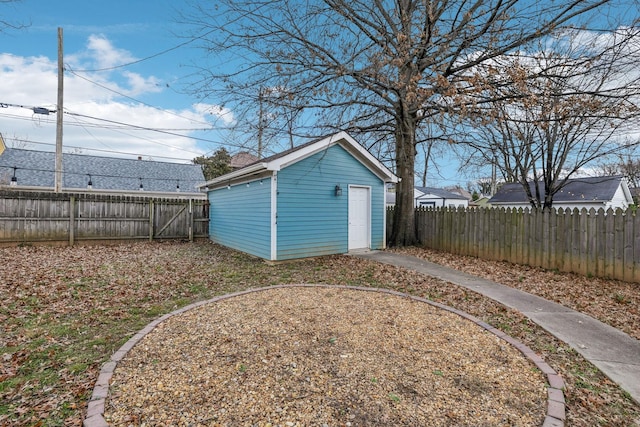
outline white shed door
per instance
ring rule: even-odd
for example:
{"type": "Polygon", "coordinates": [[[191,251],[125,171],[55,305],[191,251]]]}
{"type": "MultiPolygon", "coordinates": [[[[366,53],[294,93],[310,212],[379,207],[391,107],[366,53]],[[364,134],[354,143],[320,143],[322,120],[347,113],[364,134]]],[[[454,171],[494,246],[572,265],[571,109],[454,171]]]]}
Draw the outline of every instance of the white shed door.
{"type": "Polygon", "coordinates": [[[349,225],[348,232],[348,250],[359,249],[365,249],[369,248],[370,224],[370,189],[366,187],[349,187],[349,191],[348,195],[349,199],[348,216],[349,225]]]}

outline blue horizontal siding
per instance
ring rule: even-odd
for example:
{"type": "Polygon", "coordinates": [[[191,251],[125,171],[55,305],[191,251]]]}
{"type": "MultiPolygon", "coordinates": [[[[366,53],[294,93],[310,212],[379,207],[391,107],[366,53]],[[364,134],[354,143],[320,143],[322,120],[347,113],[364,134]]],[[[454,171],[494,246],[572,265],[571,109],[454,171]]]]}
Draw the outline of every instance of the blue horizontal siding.
{"type": "Polygon", "coordinates": [[[248,187],[244,184],[233,186],[229,189],[223,188],[210,191],[208,195],[210,204],[210,216],[209,229],[210,239],[215,242],[265,259],[271,259],[271,240],[270,236],[271,213],[270,180],[264,180],[263,185],[258,181],[251,182],[248,187]]]}
{"type": "Polygon", "coordinates": [[[277,216],[278,220],[277,260],[341,253],[348,252],[348,185],[359,185],[371,187],[371,226],[371,248],[382,248],[384,231],[384,183],[338,144],[324,151],[282,169],[278,174],[277,216]],[[342,196],[335,197],[334,188],[338,183],[342,189],[342,196]]]}
{"type": "Polygon", "coordinates": [[[385,194],[385,185],[382,181],[378,181],[377,185],[371,187],[371,193],[371,244],[370,249],[384,249],[385,245],[385,213],[386,209],[385,194]]]}

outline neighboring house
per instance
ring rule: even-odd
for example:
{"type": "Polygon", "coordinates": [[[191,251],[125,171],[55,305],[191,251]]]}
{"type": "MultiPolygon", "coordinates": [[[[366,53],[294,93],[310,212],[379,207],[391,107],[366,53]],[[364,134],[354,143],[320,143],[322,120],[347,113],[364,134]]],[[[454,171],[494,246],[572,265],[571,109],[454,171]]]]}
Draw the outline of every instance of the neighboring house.
{"type": "Polygon", "coordinates": [[[630,188],[630,191],[635,205],[639,205],[640,203],[640,187],[635,187],[637,188],[630,188]]]}
{"type": "MultiPolygon", "coordinates": [[[[564,187],[553,196],[553,208],[572,209],[576,208],[580,210],[593,208],[597,210],[601,208],[605,209],[626,209],[633,201],[626,179],[621,176],[611,176],[607,177],[594,177],[570,179],[564,187]]],[[[493,207],[510,208],[531,208],[531,205],[521,184],[517,183],[507,183],[502,185],[495,195],[489,201],[493,207]]],[[[534,182],[529,182],[531,192],[535,194],[534,182]]],[[[538,182],[540,193],[544,194],[542,183],[538,182]]]]}
{"type": "Polygon", "coordinates": [[[471,201],[469,205],[473,207],[488,208],[492,206],[489,202],[490,198],[491,197],[485,196],[480,196],[477,200],[473,201],[471,201]]]}
{"type": "MultiPolygon", "coordinates": [[[[437,188],[425,187],[414,187],[414,197],[415,207],[469,207],[469,199],[462,194],[455,192],[437,188]]],[[[389,186],[386,197],[386,205],[389,207],[395,206],[396,200],[396,195],[394,187],[389,186]]]]}
{"type": "Polygon", "coordinates": [[[395,175],[344,131],[306,144],[265,159],[209,181],[202,187],[207,189],[210,203],[210,239],[218,243],[265,259],[274,261],[341,253],[359,249],[381,249],[385,247],[385,203],[386,183],[399,182],[395,175]]]}
{"type": "Polygon", "coordinates": [[[445,187],[444,190],[457,194],[465,198],[470,201],[472,200],[473,195],[468,191],[464,189],[458,185],[455,186],[445,187]]]}
{"type": "Polygon", "coordinates": [[[416,187],[414,189],[414,198],[416,207],[469,207],[469,199],[459,194],[442,189],[429,187],[416,187]]]}
{"type": "Polygon", "coordinates": [[[258,157],[248,152],[239,152],[231,157],[230,163],[229,165],[232,170],[236,170],[258,161],[259,159],[258,157]]]}
{"type": "MultiPolygon", "coordinates": [[[[184,197],[207,197],[196,187],[205,181],[203,173],[200,165],[163,162],[94,156],[63,153],[63,169],[62,190],[68,192],[85,192],[123,194],[139,196],[184,197]]],[[[0,189],[54,191],[55,153],[12,148],[7,148],[0,156],[0,189]]]]}
{"type": "Polygon", "coordinates": [[[395,191],[391,192],[388,191],[386,195],[386,205],[387,207],[391,207],[395,206],[396,200],[396,195],[395,191]]]}

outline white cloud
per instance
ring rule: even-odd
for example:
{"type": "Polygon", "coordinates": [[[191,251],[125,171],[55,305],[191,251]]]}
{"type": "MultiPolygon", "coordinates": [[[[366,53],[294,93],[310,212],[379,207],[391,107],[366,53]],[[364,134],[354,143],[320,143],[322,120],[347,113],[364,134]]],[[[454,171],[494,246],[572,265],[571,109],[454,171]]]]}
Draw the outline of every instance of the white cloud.
{"type": "Polygon", "coordinates": [[[87,47],[87,51],[85,55],[92,59],[99,68],[106,68],[118,66],[124,64],[133,62],[138,59],[125,49],[116,49],[106,37],[99,35],[91,35],[88,40],[87,47]]]}
{"type": "Polygon", "coordinates": [[[193,105],[193,109],[198,113],[204,115],[209,115],[221,120],[224,125],[229,126],[235,124],[236,119],[235,118],[232,111],[228,108],[212,104],[198,103],[193,105]]]}
{"type": "Polygon", "coordinates": [[[148,77],[146,78],[137,73],[127,72],[123,72],[123,76],[127,79],[128,86],[129,88],[126,92],[128,95],[133,96],[140,94],[161,92],[162,90],[161,83],[159,79],[153,76],[148,77]]]}
{"type": "Polygon", "coordinates": [[[75,69],[81,71],[77,73],[90,80],[108,87],[114,91],[122,93],[132,97],[144,94],[162,92],[160,79],[154,76],[146,76],[122,68],[123,65],[134,63],[139,60],[127,50],[117,48],[105,37],[101,35],[91,35],[88,40],[86,49],[79,53],[70,55],[64,58],[70,73],[76,73],[75,69]],[[96,70],[83,72],[82,70],[96,70]]]}
{"type": "MultiPolygon", "coordinates": [[[[134,61],[135,57],[126,50],[116,48],[104,36],[90,36],[86,50],[65,56],[64,105],[65,112],[63,141],[67,151],[81,151],[86,154],[120,156],[115,153],[100,153],[89,150],[94,148],[160,159],[168,157],[189,160],[209,150],[211,144],[201,143],[188,136],[197,134],[192,129],[212,128],[215,122],[227,125],[233,122],[233,115],[229,110],[212,105],[200,104],[184,107],[172,103],[158,109],[119,95],[141,98],[152,94],[156,100],[165,95],[176,98],[174,93],[163,94],[166,88],[158,77],[118,69],[105,72],[81,72],[76,70],[108,67],[134,61]],[[78,150],[71,146],[83,147],[78,150]],[[150,129],[164,130],[159,132],[150,129]],[[95,120],[88,117],[103,119],[95,120]]],[[[55,111],[57,102],[57,60],[44,57],[22,57],[0,52],[0,79],[3,88],[0,100],[8,108],[0,108],[0,130],[9,146],[17,146],[30,149],[51,151],[55,145],[56,115],[35,114],[31,107],[44,107],[55,111]]]]}

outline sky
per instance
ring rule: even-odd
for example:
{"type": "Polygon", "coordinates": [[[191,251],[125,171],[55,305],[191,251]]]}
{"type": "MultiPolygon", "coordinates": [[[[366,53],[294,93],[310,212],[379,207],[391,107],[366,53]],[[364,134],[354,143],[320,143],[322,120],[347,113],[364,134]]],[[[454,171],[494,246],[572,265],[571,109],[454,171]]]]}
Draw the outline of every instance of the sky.
{"type": "MultiPolygon", "coordinates": [[[[195,97],[184,94],[194,57],[202,53],[180,36],[186,31],[176,21],[175,6],[185,3],[162,0],[106,1],[66,0],[62,2],[22,0],[17,2],[0,3],[0,20],[25,27],[21,29],[4,28],[0,34],[0,130],[7,146],[46,151],[55,151],[58,83],[58,27],[63,31],[64,95],[63,144],[65,152],[108,156],[152,159],[160,161],[187,162],[199,155],[209,155],[219,147],[219,142],[228,143],[228,136],[221,131],[233,121],[233,115],[215,105],[199,103],[195,97]],[[49,115],[34,112],[34,108],[49,110],[49,115]]],[[[226,146],[232,152],[238,147],[226,146]]]]}
{"type": "MultiPolygon", "coordinates": [[[[166,0],[114,0],[104,1],[66,0],[60,1],[20,0],[0,3],[0,21],[25,26],[19,30],[0,26],[0,131],[7,146],[35,150],[54,151],[56,139],[56,110],[58,87],[58,27],[63,30],[64,95],[63,147],[65,152],[129,158],[137,158],[186,163],[200,155],[210,155],[221,146],[227,148],[232,154],[242,150],[240,141],[235,141],[227,129],[234,121],[233,113],[215,104],[215,99],[202,103],[193,95],[185,95],[185,89],[195,70],[192,64],[200,62],[202,51],[182,36],[188,29],[178,23],[178,8],[186,8],[186,2],[166,0]],[[42,111],[52,111],[47,116],[42,111]]],[[[437,168],[431,166],[426,186],[439,187],[458,185],[465,187],[472,178],[460,172],[459,164],[450,152],[438,153],[437,168]]],[[[418,157],[416,164],[419,170],[423,161],[418,157]]],[[[415,183],[421,185],[419,175],[415,183]]]]}
{"type": "MultiPolygon", "coordinates": [[[[63,151],[82,154],[147,159],[174,162],[188,162],[198,155],[210,155],[223,145],[232,154],[243,149],[224,129],[234,122],[233,114],[214,104],[202,104],[195,97],[184,94],[190,76],[194,71],[192,65],[203,52],[181,36],[187,30],[178,23],[175,7],[184,7],[185,3],[165,0],[113,0],[107,1],[65,0],[61,2],[34,0],[21,0],[16,2],[0,3],[0,21],[26,25],[23,29],[5,29],[0,32],[0,106],[0,131],[7,146],[33,150],[54,151],[56,139],[56,113],[46,115],[34,113],[33,109],[42,107],[54,111],[57,105],[58,27],[63,29],[64,97],[63,151]],[[160,132],[145,130],[148,128],[164,130],[160,132]]],[[[465,185],[467,180],[456,172],[457,167],[441,163],[438,173],[428,184],[432,186],[465,185]]]]}

